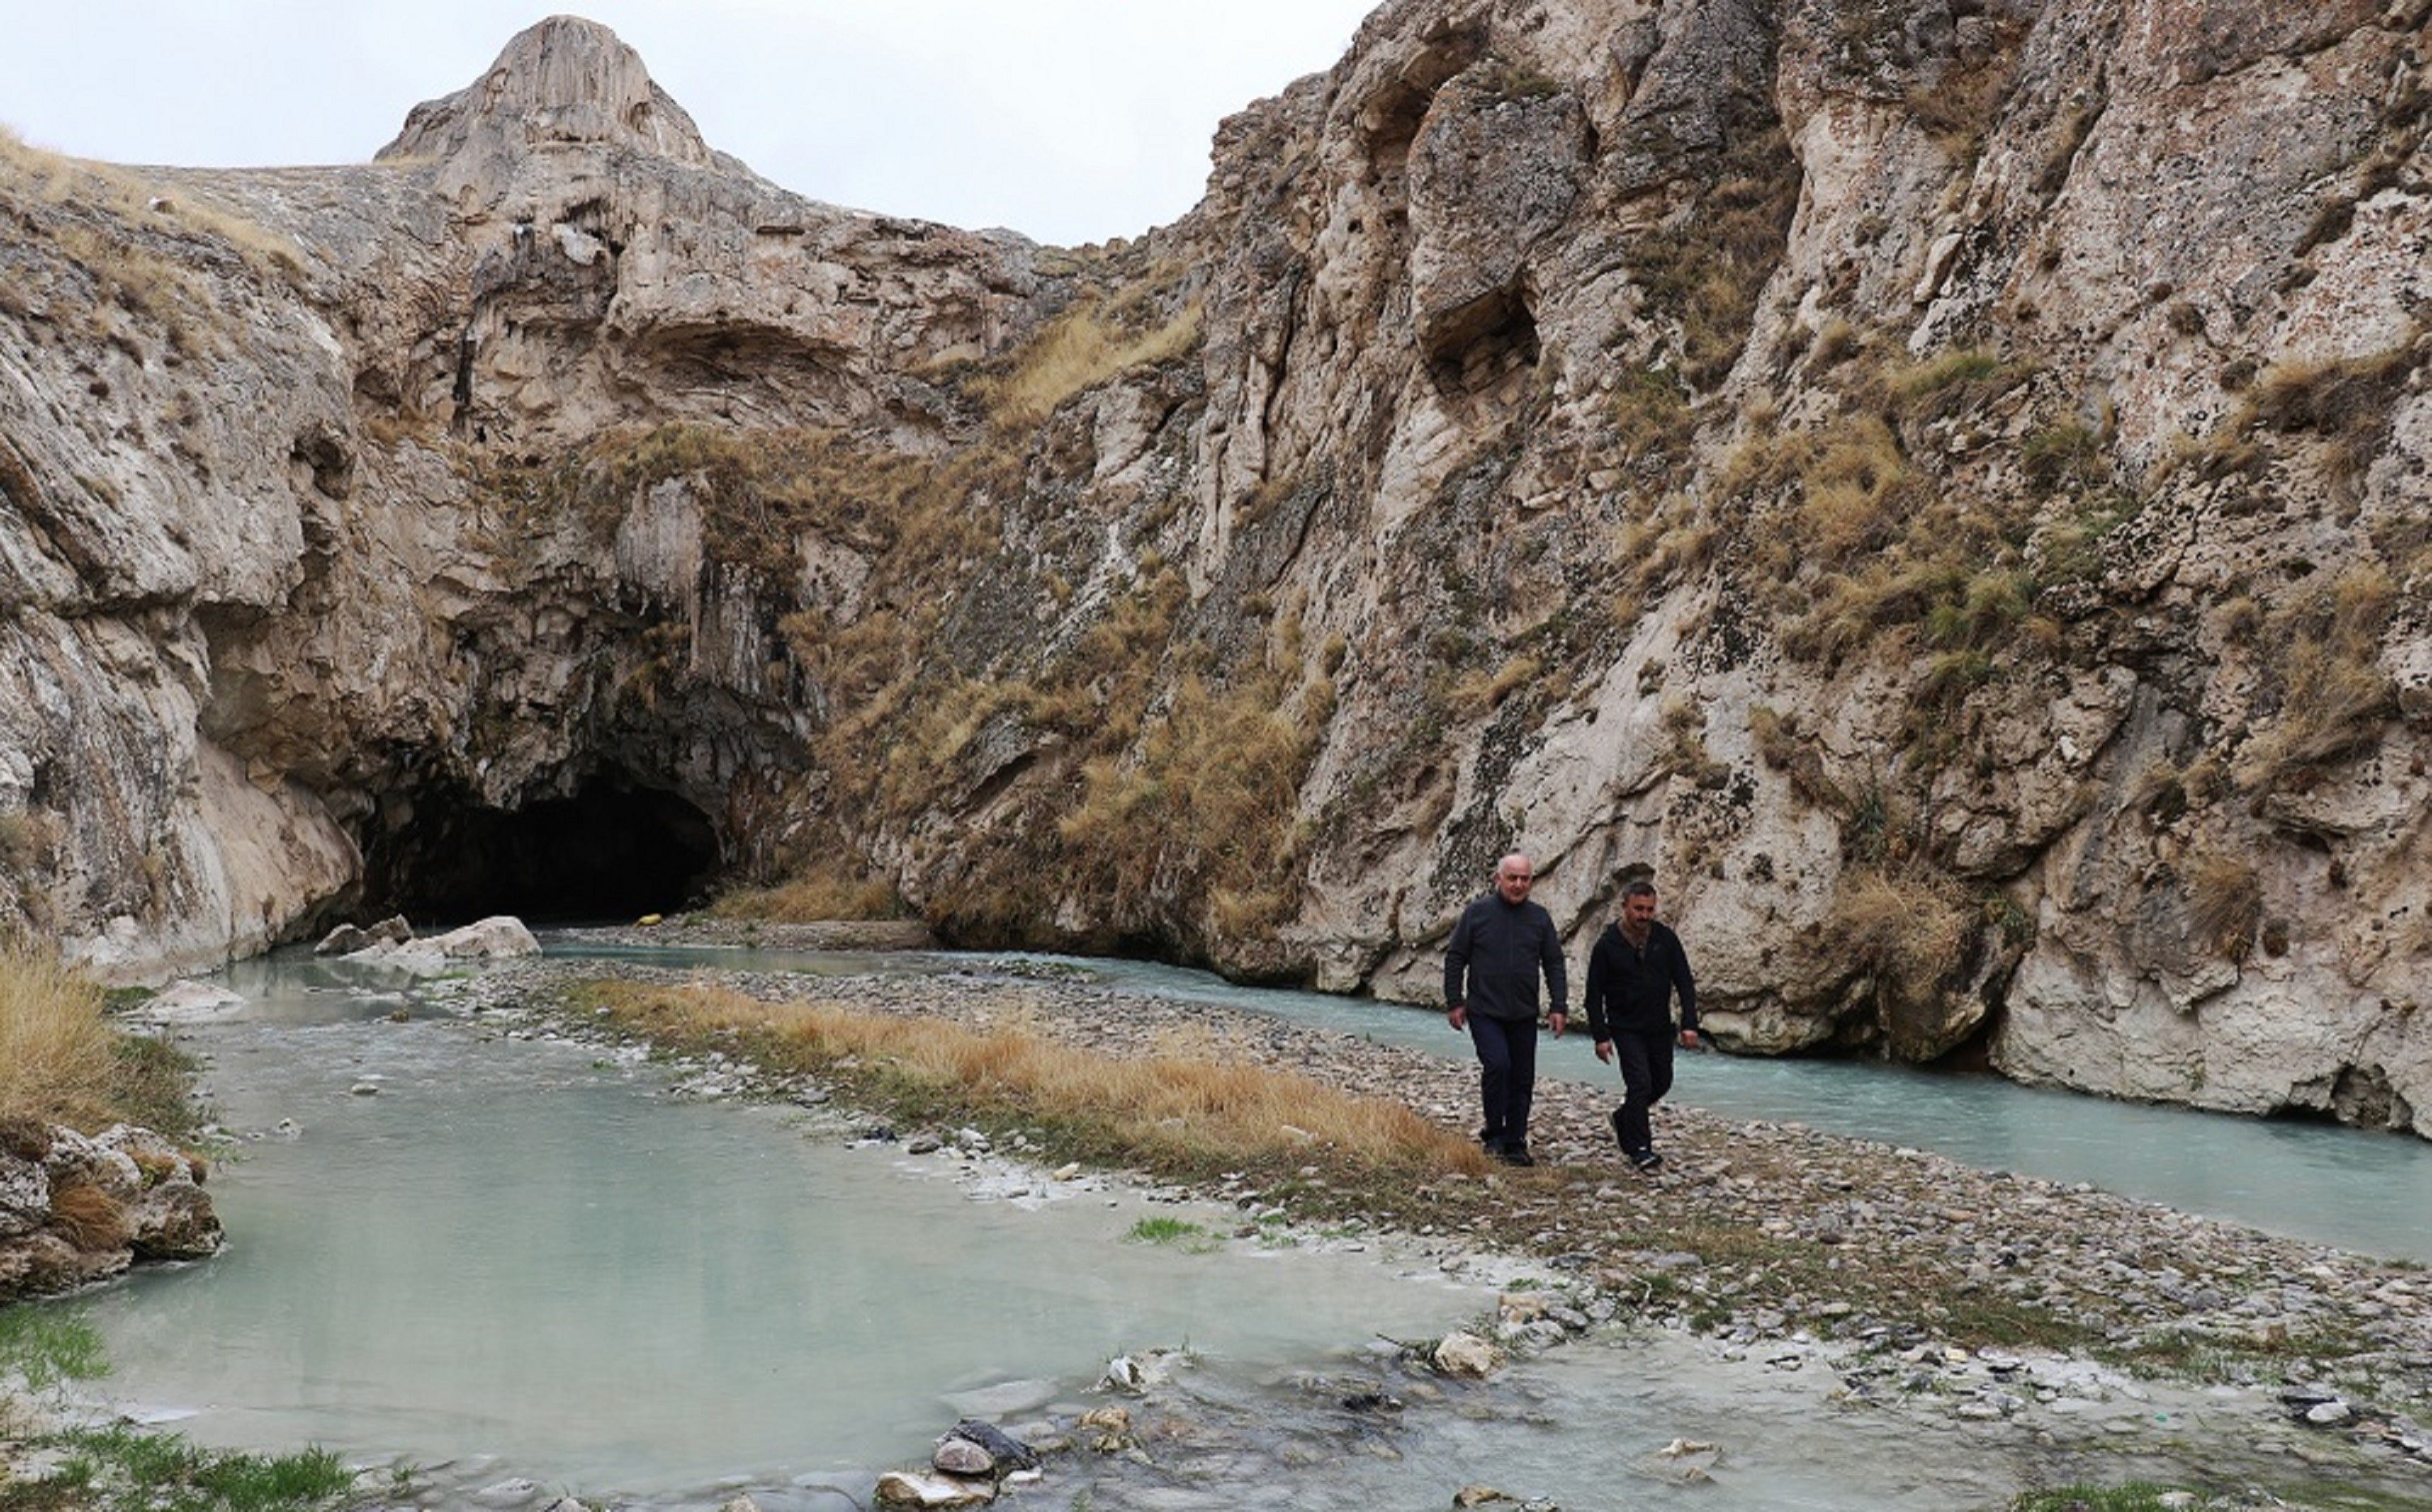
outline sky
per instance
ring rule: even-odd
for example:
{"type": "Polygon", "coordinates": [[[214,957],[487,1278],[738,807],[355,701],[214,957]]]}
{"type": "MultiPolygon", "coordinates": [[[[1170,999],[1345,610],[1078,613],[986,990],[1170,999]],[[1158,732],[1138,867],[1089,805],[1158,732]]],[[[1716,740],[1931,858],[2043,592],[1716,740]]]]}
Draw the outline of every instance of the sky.
{"type": "Polygon", "coordinates": [[[827,202],[979,229],[1002,226],[1059,246],[1133,235],[1179,217],[1204,192],[1213,134],[1221,118],[1338,59],[1374,0],[422,0],[410,6],[331,0],[0,0],[0,122],[36,147],[116,162],[211,166],[278,166],[364,161],[397,134],[410,108],[473,83],[515,32],[551,13],[581,13],[616,30],[710,142],[783,187],[827,202]]]}

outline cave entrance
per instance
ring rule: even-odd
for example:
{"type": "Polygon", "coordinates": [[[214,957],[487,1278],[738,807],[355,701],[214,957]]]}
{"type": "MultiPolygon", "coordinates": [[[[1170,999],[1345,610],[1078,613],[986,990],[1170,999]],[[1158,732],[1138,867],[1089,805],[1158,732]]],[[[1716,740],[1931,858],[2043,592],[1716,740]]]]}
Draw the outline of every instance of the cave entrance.
{"type": "Polygon", "coordinates": [[[420,791],[383,834],[366,846],[366,911],[370,917],[401,912],[418,926],[456,924],[504,912],[535,924],[625,922],[646,913],[673,911],[695,901],[718,873],[720,857],[718,831],[703,811],[675,793],[641,785],[620,772],[594,775],[571,798],[545,800],[509,810],[485,806],[462,793],[420,791]]]}

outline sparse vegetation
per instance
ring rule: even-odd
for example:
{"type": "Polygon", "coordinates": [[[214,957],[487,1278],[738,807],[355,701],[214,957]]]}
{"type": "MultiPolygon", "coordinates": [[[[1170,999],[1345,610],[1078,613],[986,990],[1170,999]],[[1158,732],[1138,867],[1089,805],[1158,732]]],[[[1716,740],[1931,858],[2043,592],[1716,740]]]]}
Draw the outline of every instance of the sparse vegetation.
{"type": "Polygon", "coordinates": [[[2243,961],[2253,950],[2263,914],[2264,897],[2260,877],[2254,860],[2247,855],[2215,847],[2200,848],[2183,867],[2190,932],[2198,945],[2233,961],[2243,961]]]}
{"type": "Polygon", "coordinates": [[[1822,936],[1844,960],[1856,965],[1868,987],[1880,1024],[1896,1053],[1904,1059],[1927,1059],[1945,1048],[1932,1031],[1943,998],[1964,962],[1974,919],[1971,912],[1936,879],[1921,873],[1862,867],[1842,874],[1822,936]]]}
{"type": "Polygon", "coordinates": [[[1635,368],[1627,373],[1616,386],[1613,402],[1614,450],[1624,461],[1676,454],[1694,432],[1695,418],[1691,407],[1691,396],[1678,375],[1665,368],[1635,368]]]}
{"type": "Polygon", "coordinates": [[[83,1309],[60,1305],[0,1307],[0,1381],[13,1376],[29,1391],[43,1392],[65,1383],[100,1379],[110,1372],[101,1338],[83,1309]]]}
{"type": "Polygon", "coordinates": [[[354,1477],[337,1454],[320,1449],[276,1456],[205,1450],[177,1436],[115,1425],[44,1436],[43,1442],[65,1453],[57,1470],[42,1479],[0,1485],[0,1512],[45,1512],[90,1508],[107,1512],[296,1512],[332,1504],[353,1487],[354,1477]]]}
{"type": "Polygon", "coordinates": [[[1033,425],[1048,416],[1067,399],[1136,365],[1166,364],[1188,354],[1201,338],[1203,312],[1197,299],[1184,301],[1160,316],[1153,289],[1111,303],[1093,297],[1080,300],[1039,333],[1008,374],[975,383],[975,391],[992,405],[1001,423],[1015,426],[1033,425]]]}
{"type": "Polygon", "coordinates": [[[818,1071],[899,1116],[976,1118],[983,1126],[1038,1130],[1051,1153],[1139,1166],[1176,1178],[1203,1178],[1223,1170],[1289,1175],[1318,1155],[1371,1181],[1415,1181],[1448,1169],[1481,1174],[1489,1167],[1474,1143],[1430,1124],[1399,1101],[1350,1096],[1296,1073],[1205,1056],[1119,1059],[1051,1041],[1022,1026],[977,1030],[925,1019],[893,1018],[809,1002],[768,1004],[714,986],[662,987],[601,980],[576,990],[577,1007],[606,1007],[623,1026],[665,1045],[739,1030],[752,1058],[772,1069],[818,1071]]]}
{"type": "Polygon", "coordinates": [[[2412,339],[2377,353],[2339,361],[2281,363],[2265,368],[2248,392],[2243,413],[2228,426],[2228,434],[2243,434],[2256,429],[2285,436],[2310,434],[2323,443],[2323,474],[2335,486],[2354,487],[2387,445],[2397,397],[2424,360],[2412,339]]]}
{"type": "Polygon", "coordinates": [[[1168,1248],[1174,1248],[1194,1253],[1212,1252],[1222,1247],[1222,1239],[1201,1224],[1175,1217],[1160,1215],[1142,1218],[1136,1223],[1125,1236],[1131,1242],[1168,1248]]]}
{"type": "Polygon", "coordinates": [[[2267,791],[2304,781],[2322,768],[2373,743],[2394,706],[2393,687],[2379,664],[2382,637],[2396,608],[2396,585],[2378,563],[2347,569],[2326,584],[2309,586],[2267,620],[2261,632],[2258,663],[2272,678],[2265,687],[2278,707],[2238,755],[2233,772],[2238,787],[2248,791],[2267,791]]]}
{"type": "Polygon", "coordinates": [[[1728,374],[1745,345],[1762,290],[1782,258],[1801,179],[1780,124],[1742,134],[1723,151],[1705,194],[1663,229],[1632,243],[1632,263],[1646,294],[1648,313],[1678,323],[1681,376],[1693,389],[1709,389],[1728,374]]]}

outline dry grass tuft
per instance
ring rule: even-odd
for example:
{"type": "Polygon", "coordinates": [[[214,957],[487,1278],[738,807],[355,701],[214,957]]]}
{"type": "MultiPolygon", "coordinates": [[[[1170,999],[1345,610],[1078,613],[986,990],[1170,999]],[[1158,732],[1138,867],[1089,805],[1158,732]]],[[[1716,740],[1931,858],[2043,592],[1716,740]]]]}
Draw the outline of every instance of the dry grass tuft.
{"type": "Polygon", "coordinates": [[[2208,848],[2197,851],[2183,869],[2190,930],[2198,943],[2233,961],[2243,961],[2251,952],[2263,916],[2264,895],[2259,874],[2251,856],[2208,848]]]}
{"type": "Polygon", "coordinates": [[[2372,563],[2348,569],[2274,615],[2262,633],[2268,648],[2278,652],[2262,659],[2279,679],[2277,713],[2240,753],[2233,772],[2238,787],[2249,791],[2272,790],[2297,783],[2373,744],[2395,708],[2394,686],[2380,666],[2381,641],[2398,605],[2398,588],[2385,568],[2372,563]]]}
{"type": "Polygon", "coordinates": [[[2285,435],[2312,434],[2327,443],[2323,454],[2325,473],[2335,485],[2352,488],[2387,447],[2399,398],[2424,360],[2411,340],[2377,353],[2339,361],[2279,363],[2265,370],[2248,396],[2244,416],[2224,430],[2224,437],[2243,435],[2258,428],[2285,435]]]}
{"type": "Polygon", "coordinates": [[[1843,953],[1870,978],[1880,1019],[1897,1049],[1913,1038],[1908,1026],[1937,1021],[1936,1007],[1964,964],[1974,916],[1934,879],[1861,868],[1842,875],[1823,935],[1831,948],[1843,953]]]}
{"type": "Polygon", "coordinates": [[[1803,542],[1824,560],[1838,564],[1881,548],[1900,535],[1911,472],[1887,424],[1872,416],[1857,417],[1830,433],[1801,469],[1802,501],[1798,517],[1803,542]]]}
{"type": "Polygon", "coordinates": [[[99,1127],[114,1099],[117,1083],[119,1036],[103,1018],[103,994],[97,983],[61,964],[50,951],[22,941],[0,944],[0,1113],[85,1128],[99,1127]]]}
{"type": "Polygon", "coordinates": [[[904,901],[889,883],[874,877],[848,875],[832,869],[814,868],[769,888],[740,888],[720,895],[706,911],[713,918],[757,920],[783,923],[812,923],[834,920],[881,920],[905,917],[907,910],[904,901]]]}
{"type": "Polygon", "coordinates": [[[1213,1046],[1192,1045],[1192,1055],[1120,1059],[1052,1041],[1020,1026],[979,1030],[930,1020],[868,1014],[811,1002],[768,1004],[711,984],[666,987],[603,980],[583,989],[588,1004],[608,1007],[625,1025],[653,1039],[699,1037],[735,1029],[753,1036],[753,1049],[793,1070],[819,1069],[854,1078],[901,1112],[972,1116],[1045,1127],[1065,1147],[1178,1175],[1223,1169],[1295,1167],[1318,1153],[1366,1175],[1420,1178],[1454,1169],[1478,1175],[1488,1168],[1482,1153],[1466,1139],[1430,1124],[1401,1102],[1348,1096],[1295,1072],[1216,1058],[1213,1046]]]}
{"type": "Polygon", "coordinates": [[[132,1230],[125,1206],[96,1185],[79,1181],[54,1186],[51,1194],[50,1223],[78,1249],[87,1251],[113,1250],[127,1244],[132,1230]]]}
{"type": "Polygon", "coordinates": [[[1101,756],[1087,763],[1082,799],[1057,824],[1072,874],[1090,878],[1113,905],[1153,894],[1177,875],[1200,882],[1219,930],[1245,934],[1287,920],[1302,902],[1293,863],[1304,837],[1293,820],[1299,790],[1323,724],[1307,706],[1296,716],[1281,679],[1262,676],[1222,690],[1189,675],[1174,688],[1165,718],[1145,730],[1131,756],[1101,756]]]}

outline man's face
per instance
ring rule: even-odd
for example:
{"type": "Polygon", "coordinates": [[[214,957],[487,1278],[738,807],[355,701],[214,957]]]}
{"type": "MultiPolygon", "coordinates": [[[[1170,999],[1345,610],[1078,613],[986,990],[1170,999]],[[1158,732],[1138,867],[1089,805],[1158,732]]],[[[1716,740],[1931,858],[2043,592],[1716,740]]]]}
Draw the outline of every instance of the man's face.
{"type": "Polygon", "coordinates": [[[1533,884],[1533,873],[1528,862],[1508,860],[1498,867],[1496,878],[1496,892],[1508,903],[1515,905],[1527,901],[1533,884]]]}
{"type": "Polygon", "coordinates": [[[1654,894],[1643,893],[1629,896],[1624,899],[1622,911],[1625,926],[1633,932],[1644,931],[1656,916],[1658,900],[1654,894]]]}

